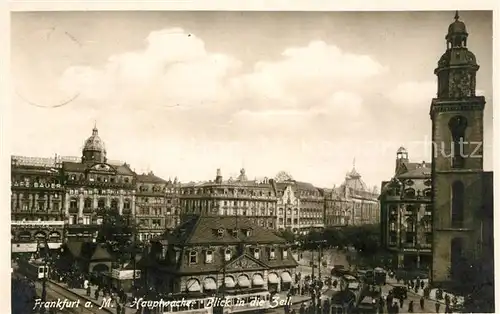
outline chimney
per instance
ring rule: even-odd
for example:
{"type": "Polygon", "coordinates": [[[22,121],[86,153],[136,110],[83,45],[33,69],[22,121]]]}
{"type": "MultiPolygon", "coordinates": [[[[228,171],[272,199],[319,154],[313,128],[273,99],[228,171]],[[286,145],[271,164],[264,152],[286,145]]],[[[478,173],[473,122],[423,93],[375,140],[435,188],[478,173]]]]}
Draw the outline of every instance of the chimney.
{"type": "Polygon", "coordinates": [[[221,182],[222,184],[222,177],[221,170],[219,167],[216,172],[216,177],[215,182],[220,184],[221,182]]]}

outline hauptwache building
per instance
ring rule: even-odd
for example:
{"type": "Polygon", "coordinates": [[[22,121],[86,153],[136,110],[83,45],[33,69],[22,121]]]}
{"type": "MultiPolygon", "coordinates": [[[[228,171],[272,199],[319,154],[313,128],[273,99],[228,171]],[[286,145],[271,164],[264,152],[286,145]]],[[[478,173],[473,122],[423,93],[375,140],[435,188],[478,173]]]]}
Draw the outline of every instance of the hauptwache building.
{"type": "Polygon", "coordinates": [[[281,291],[290,289],[298,265],[292,255],[289,246],[284,239],[275,235],[273,231],[253,223],[246,217],[235,217],[220,216],[216,214],[196,214],[183,216],[183,222],[174,232],[163,239],[153,240],[151,255],[154,262],[150,262],[147,272],[149,284],[154,286],[157,290],[168,293],[198,296],[201,294],[210,296],[223,287],[226,293],[236,295],[258,291],[281,291]]]}

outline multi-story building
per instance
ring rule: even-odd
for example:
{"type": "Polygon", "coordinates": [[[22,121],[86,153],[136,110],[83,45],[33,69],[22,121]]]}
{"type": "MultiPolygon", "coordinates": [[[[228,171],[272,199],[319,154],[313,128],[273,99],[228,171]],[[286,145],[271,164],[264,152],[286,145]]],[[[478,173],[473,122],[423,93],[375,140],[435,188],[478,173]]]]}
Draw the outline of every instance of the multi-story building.
{"type": "Polygon", "coordinates": [[[394,268],[411,268],[430,269],[432,265],[432,240],[433,236],[432,223],[432,196],[431,165],[425,162],[419,163],[410,162],[406,148],[400,147],[397,152],[395,172],[392,180],[383,182],[380,196],[381,228],[381,241],[383,246],[393,254],[392,262],[394,268]]]}
{"type": "Polygon", "coordinates": [[[39,243],[47,241],[51,248],[56,248],[61,245],[64,237],[64,214],[62,210],[64,199],[64,190],[61,181],[60,170],[53,161],[55,159],[12,156],[11,162],[11,237],[12,253],[31,253],[36,252],[39,243]]]}
{"type": "Polygon", "coordinates": [[[295,181],[296,191],[300,206],[299,213],[299,232],[302,234],[306,234],[311,231],[314,230],[318,231],[324,228],[324,197],[321,190],[309,183],[303,182],[295,181]]]}
{"type": "Polygon", "coordinates": [[[458,11],[454,22],[450,24],[446,38],[446,50],[440,59],[434,72],[437,77],[437,97],[433,99],[430,108],[430,117],[432,121],[432,185],[433,225],[433,252],[432,281],[436,283],[459,281],[464,262],[484,258],[484,262],[490,265],[489,270],[492,271],[493,252],[492,191],[492,173],[484,173],[483,168],[483,119],[485,104],[485,97],[476,95],[476,76],[479,66],[473,53],[467,47],[468,35],[465,23],[459,20],[458,11]]]}
{"type": "Polygon", "coordinates": [[[178,198],[180,187],[180,183],[175,179],[173,183],[171,180],[167,181],[157,176],[152,172],[136,176],[136,221],[138,225],[138,236],[140,240],[148,240],[165,232],[173,230],[179,222],[179,210],[178,198]]]}
{"type": "Polygon", "coordinates": [[[94,127],[92,134],[85,142],[82,151],[81,161],[62,161],[62,168],[63,184],[65,188],[65,196],[64,213],[68,219],[67,236],[74,239],[86,239],[95,237],[97,233],[96,228],[102,221],[102,216],[106,211],[113,210],[118,211],[120,215],[128,216],[132,219],[135,212],[135,174],[127,163],[115,164],[108,162],[105,146],[98,134],[98,129],[94,127]]]}
{"type": "Polygon", "coordinates": [[[331,190],[324,190],[324,220],[326,226],[341,226],[354,225],[375,224],[379,223],[379,209],[378,194],[376,189],[369,189],[354,166],[353,169],[347,174],[344,183],[338,187],[335,187],[331,190]]]}
{"type": "Polygon", "coordinates": [[[159,291],[191,297],[213,296],[222,286],[227,295],[234,295],[251,294],[257,291],[285,291],[290,289],[297,265],[285,240],[277,236],[270,230],[255,224],[248,217],[227,216],[203,214],[199,215],[184,216],[185,220],[175,231],[163,240],[158,240],[153,243],[150,254],[155,261],[147,271],[149,284],[159,291]]]}
{"type": "Polygon", "coordinates": [[[241,169],[240,174],[236,179],[230,178],[224,181],[220,169],[218,169],[215,180],[201,183],[190,183],[182,185],[182,191],[180,197],[181,207],[184,214],[216,214],[222,216],[237,216],[246,217],[256,224],[264,228],[275,229],[277,221],[277,197],[271,180],[265,179],[261,181],[255,180],[248,180],[244,169],[241,169]]]}
{"type": "Polygon", "coordinates": [[[300,199],[296,195],[296,187],[293,181],[288,180],[284,182],[276,182],[274,186],[278,200],[277,205],[278,208],[277,213],[277,230],[288,230],[294,233],[298,233],[300,230],[300,216],[299,212],[300,208],[300,199]]]}

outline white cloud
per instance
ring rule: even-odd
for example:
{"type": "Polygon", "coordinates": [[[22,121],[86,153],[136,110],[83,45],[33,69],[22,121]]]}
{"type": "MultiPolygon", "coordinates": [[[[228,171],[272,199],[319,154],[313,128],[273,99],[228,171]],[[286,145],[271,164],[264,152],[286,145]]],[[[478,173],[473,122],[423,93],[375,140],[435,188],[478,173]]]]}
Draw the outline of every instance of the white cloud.
{"type": "MultiPolygon", "coordinates": [[[[215,168],[226,165],[238,170],[244,157],[248,166],[258,170],[257,176],[273,174],[282,166],[299,171],[301,166],[303,173],[295,173],[299,177],[310,172],[308,167],[322,167],[326,169],[342,159],[342,164],[350,167],[352,155],[345,160],[338,156],[338,150],[328,149],[322,141],[326,139],[338,148],[336,141],[350,129],[357,133],[355,125],[366,123],[365,104],[368,83],[388,70],[371,57],[348,53],[335,46],[317,41],[304,46],[285,49],[278,60],[258,62],[248,73],[242,73],[241,62],[229,55],[208,51],[202,39],[176,28],[151,33],[146,39],[144,49],[113,55],[101,66],[78,65],[67,68],[58,81],[63,94],[81,93],[74,104],[55,110],[40,110],[21,104],[15,108],[16,119],[22,119],[34,128],[21,128],[15,135],[22,140],[17,141],[14,148],[17,153],[50,156],[54,154],[77,155],[85,138],[89,137],[94,118],[98,123],[99,131],[108,148],[109,158],[125,160],[137,168],[150,168],[161,175],[176,174],[183,180],[211,178],[215,168]],[[36,145],[25,148],[27,140],[37,143],[45,142],[50,139],[50,145],[36,145]],[[51,121],[51,128],[42,127],[39,121],[51,121]]],[[[325,180],[335,180],[335,171],[345,172],[344,166],[338,166],[325,180]]],[[[352,136],[365,137],[364,132],[352,136]]],[[[353,147],[341,150],[353,152],[353,147]]]]}
{"type": "Polygon", "coordinates": [[[420,106],[429,106],[432,98],[436,98],[437,88],[437,83],[434,81],[428,81],[420,82],[411,81],[398,84],[394,90],[388,94],[389,99],[396,105],[402,105],[411,107],[420,106]]]}
{"type": "Polygon", "coordinates": [[[173,105],[177,104],[190,105],[210,102],[220,98],[225,91],[224,80],[230,71],[236,69],[239,65],[238,61],[227,55],[213,53],[206,51],[204,43],[201,39],[176,28],[153,32],[147,37],[145,49],[111,56],[103,67],[75,66],[67,69],[60,80],[60,87],[70,93],[79,93],[83,98],[94,99],[120,101],[126,105],[139,107],[161,105],[173,105]]]}

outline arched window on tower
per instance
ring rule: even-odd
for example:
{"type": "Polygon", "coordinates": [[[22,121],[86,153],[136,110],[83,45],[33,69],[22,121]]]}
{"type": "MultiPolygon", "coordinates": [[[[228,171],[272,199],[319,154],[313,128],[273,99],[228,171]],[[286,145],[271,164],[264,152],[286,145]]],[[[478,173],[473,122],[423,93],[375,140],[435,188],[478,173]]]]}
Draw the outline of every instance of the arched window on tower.
{"type": "Polygon", "coordinates": [[[452,136],[452,140],[450,146],[451,152],[450,156],[452,159],[452,168],[463,168],[465,159],[465,133],[467,126],[467,119],[462,116],[456,116],[451,118],[448,125],[452,136]]]}
{"type": "Polygon", "coordinates": [[[451,224],[453,228],[463,228],[464,216],[464,184],[460,181],[456,181],[452,184],[451,207],[451,224]]]}

